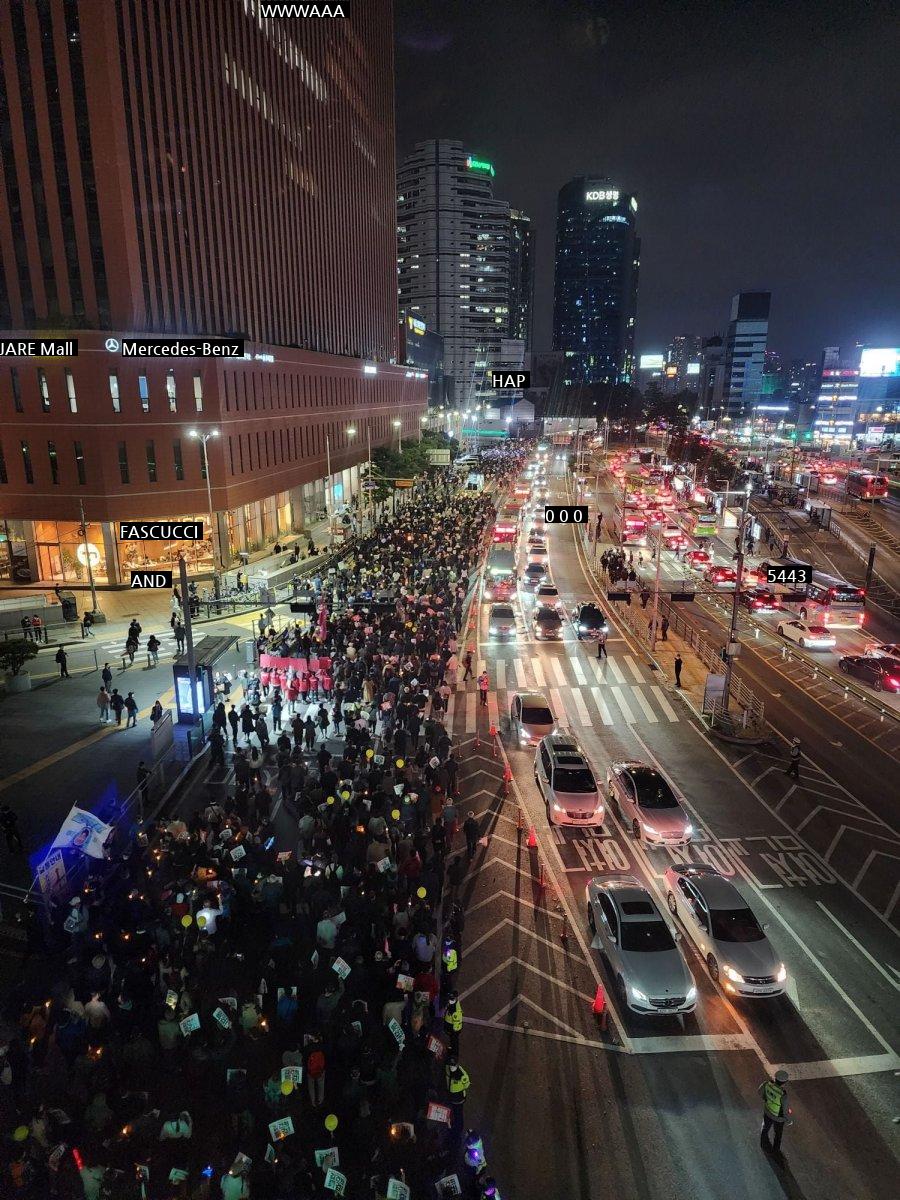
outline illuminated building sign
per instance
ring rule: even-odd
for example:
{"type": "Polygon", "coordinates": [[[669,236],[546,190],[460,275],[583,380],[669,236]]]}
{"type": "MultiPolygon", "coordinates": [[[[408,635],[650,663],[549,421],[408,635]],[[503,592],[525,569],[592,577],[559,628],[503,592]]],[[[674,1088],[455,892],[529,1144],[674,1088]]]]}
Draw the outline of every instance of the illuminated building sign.
{"type": "Polygon", "coordinates": [[[604,190],[590,190],[585,193],[585,201],[618,201],[620,192],[618,190],[608,189],[604,190]]]}
{"type": "Polygon", "coordinates": [[[686,376],[695,376],[700,374],[700,370],[701,364],[698,362],[688,362],[686,366],[686,376]]]}
{"type": "Polygon", "coordinates": [[[426,331],[426,322],[412,316],[407,316],[407,323],[409,328],[414,332],[421,335],[424,335],[426,331]]]}
{"type": "Polygon", "coordinates": [[[662,370],[664,363],[664,356],[661,354],[642,354],[639,361],[640,370],[662,370]]]}
{"type": "Polygon", "coordinates": [[[859,375],[866,378],[891,377],[900,377],[900,349],[894,348],[887,349],[873,348],[867,348],[862,350],[859,375]]]}
{"type": "Polygon", "coordinates": [[[478,171],[490,174],[492,177],[496,174],[493,166],[488,162],[469,156],[466,160],[466,165],[469,170],[478,171]]]}

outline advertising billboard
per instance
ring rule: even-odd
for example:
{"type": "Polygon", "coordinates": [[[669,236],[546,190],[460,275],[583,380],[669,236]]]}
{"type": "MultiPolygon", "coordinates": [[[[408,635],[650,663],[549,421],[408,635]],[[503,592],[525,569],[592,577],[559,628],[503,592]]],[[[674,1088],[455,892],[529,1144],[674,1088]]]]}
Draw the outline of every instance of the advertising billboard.
{"type": "Polygon", "coordinates": [[[860,362],[860,377],[868,378],[889,377],[900,377],[900,348],[866,348],[862,350],[860,362]]]}
{"type": "Polygon", "coordinates": [[[662,370],[664,363],[664,358],[663,354],[641,354],[639,362],[640,370],[662,370]]]}

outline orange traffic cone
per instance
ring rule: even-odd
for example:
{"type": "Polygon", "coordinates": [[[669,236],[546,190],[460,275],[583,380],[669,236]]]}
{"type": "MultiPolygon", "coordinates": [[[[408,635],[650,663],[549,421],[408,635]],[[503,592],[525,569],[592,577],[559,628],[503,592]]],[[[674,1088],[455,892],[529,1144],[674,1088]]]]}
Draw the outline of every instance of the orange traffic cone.
{"type": "Polygon", "coordinates": [[[607,1020],[608,1016],[607,1012],[605,992],[602,984],[598,983],[592,1007],[593,1013],[597,1016],[601,1030],[605,1031],[607,1026],[607,1020]]]}
{"type": "Polygon", "coordinates": [[[537,843],[535,825],[530,825],[527,843],[528,848],[537,848],[537,843]]]}

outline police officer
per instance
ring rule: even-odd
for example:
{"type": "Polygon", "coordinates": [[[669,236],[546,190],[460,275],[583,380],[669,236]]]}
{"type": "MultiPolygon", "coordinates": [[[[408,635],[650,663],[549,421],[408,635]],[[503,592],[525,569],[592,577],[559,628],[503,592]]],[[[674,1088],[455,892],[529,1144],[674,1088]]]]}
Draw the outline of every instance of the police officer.
{"type": "Polygon", "coordinates": [[[459,952],[456,940],[451,936],[444,936],[442,943],[442,961],[441,994],[443,1000],[447,999],[453,988],[459,966],[459,952]]]}
{"type": "Polygon", "coordinates": [[[790,1111],[787,1106],[787,1090],[784,1086],[789,1079],[789,1073],[781,1068],[775,1074],[773,1079],[765,1081],[757,1091],[763,1096],[763,1119],[760,1135],[760,1146],[765,1152],[774,1151],[777,1155],[780,1151],[785,1120],[790,1111]],[[769,1132],[774,1127],[774,1146],[770,1141],[769,1132]]]}
{"type": "Polygon", "coordinates": [[[456,1138],[461,1134],[463,1125],[463,1111],[470,1080],[466,1070],[459,1064],[455,1055],[449,1055],[445,1071],[445,1081],[449,1096],[452,1115],[451,1129],[456,1138]]]}
{"type": "Polygon", "coordinates": [[[448,1038],[449,1051],[452,1056],[458,1055],[460,1034],[463,1024],[463,1010],[456,991],[452,989],[447,996],[447,1007],[444,1014],[443,1022],[444,1030],[448,1038]]]}
{"type": "Polygon", "coordinates": [[[799,780],[799,769],[801,757],[800,741],[800,737],[794,737],[789,752],[790,762],[785,774],[799,780]]]}

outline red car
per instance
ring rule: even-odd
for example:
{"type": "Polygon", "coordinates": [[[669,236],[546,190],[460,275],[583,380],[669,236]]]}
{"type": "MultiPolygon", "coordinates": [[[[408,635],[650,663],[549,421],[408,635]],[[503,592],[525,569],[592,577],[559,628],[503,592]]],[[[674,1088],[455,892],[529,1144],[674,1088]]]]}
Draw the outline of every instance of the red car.
{"type": "Polygon", "coordinates": [[[732,568],[711,564],[706,568],[705,577],[707,581],[717,588],[728,589],[734,589],[737,581],[737,573],[732,568]]]}
{"type": "Polygon", "coordinates": [[[751,611],[756,613],[781,611],[782,607],[779,598],[767,589],[760,587],[742,590],[740,597],[740,602],[751,611]]]}
{"type": "Polygon", "coordinates": [[[692,550],[684,554],[683,560],[688,567],[701,572],[705,571],[711,563],[711,556],[707,551],[701,550],[692,550]]]}

